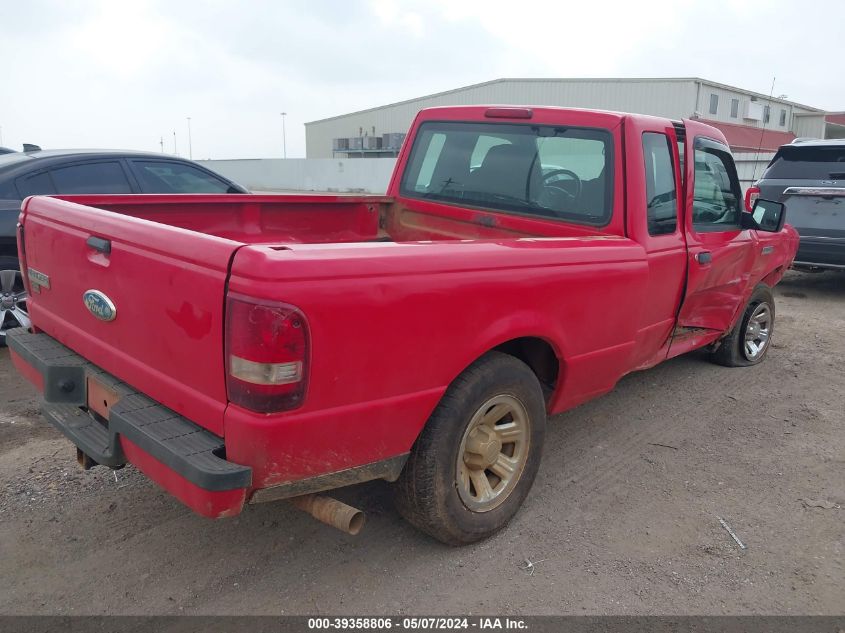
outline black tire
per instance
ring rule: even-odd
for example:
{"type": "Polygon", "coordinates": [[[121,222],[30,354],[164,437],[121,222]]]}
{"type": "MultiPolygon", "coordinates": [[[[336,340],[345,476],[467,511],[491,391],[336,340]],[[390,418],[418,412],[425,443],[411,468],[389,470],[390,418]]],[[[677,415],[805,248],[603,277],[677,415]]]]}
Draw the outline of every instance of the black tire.
{"type": "Polygon", "coordinates": [[[729,335],[725,337],[711,357],[715,363],[729,367],[744,367],[758,364],[764,359],[771,345],[771,339],[774,331],[775,317],[775,303],[771,289],[763,284],[757,286],[752,294],[740,320],[729,335]],[[764,308],[768,309],[770,317],[767,335],[765,343],[756,355],[750,354],[746,347],[746,334],[749,330],[749,323],[754,315],[759,313],[764,308]]]}
{"type": "MultiPolygon", "coordinates": [[[[11,309],[11,305],[7,303],[10,299],[7,296],[6,288],[0,287],[0,347],[6,346],[6,330],[24,325],[29,322],[27,317],[26,323],[21,323],[17,316],[21,309],[24,316],[28,316],[25,307],[25,303],[21,302],[15,305],[15,310],[11,309]]],[[[9,271],[13,270],[18,272],[12,288],[12,293],[18,295],[24,291],[23,281],[20,272],[20,266],[18,258],[11,256],[0,256],[0,271],[9,271]]]]}
{"type": "MultiPolygon", "coordinates": [[[[545,403],[539,381],[530,368],[517,358],[500,352],[490,352],[466,369],[450,386],[415,443],[402,474],[394,485],[396,506],[401,515],[413,525],[443,543],[454,546],[467,544],[489,537],[504,527],[519,509],[531,488],[540,464],[546,423],[545,403]],[[482,511],[469,509],[465,500],[470,484],[460,490],[459,471],[465,469],[463,448],[471,422],[484,418],[484,412],[492,412],[496,405],[484,406],[499,398],[518,407],[522,432],[519,451],[523,465],[512,477],[512,483],[504,486],[505,479],[500,480],[502,490],[496,506],[482,511]]],[[[511,451],[516,458],[517,444],[499,444],[497,451],[511,451]]],[[[502,419],[506,426],[514,426],[514,417],[502,419]]],[[[492,428],[505,428],[494,421],[492,428]]]]}

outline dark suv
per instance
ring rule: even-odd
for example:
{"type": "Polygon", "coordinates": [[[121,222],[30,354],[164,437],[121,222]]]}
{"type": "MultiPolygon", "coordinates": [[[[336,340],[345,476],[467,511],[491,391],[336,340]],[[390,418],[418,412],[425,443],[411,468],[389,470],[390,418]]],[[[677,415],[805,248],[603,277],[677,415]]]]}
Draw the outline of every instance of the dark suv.
{"type": "Polygon", "coordinates": [[[780,147],[760,179],[747,195],[747,201],[753,200],[754,196],[786,203],[786,221],[796,228],[801,236],[799,249],[793,267],[804,269],[836,269],[845,270],[845,139],[828,140],[802,140],[780,147]]]}
{"type": "Polygon", "coordinates": [[[119,151],[87,150],[39,150],[35,151],[5,153],[0,155],[0,345],[5,344],[5,333],[8,329],[20,326],[29,327],[23,283],[19,269],[16,242],[16,226],[22,200],[29,195],[73,194],[196,193],[250,193],[243,187],[191,161],[163,154],[119,151]]]}

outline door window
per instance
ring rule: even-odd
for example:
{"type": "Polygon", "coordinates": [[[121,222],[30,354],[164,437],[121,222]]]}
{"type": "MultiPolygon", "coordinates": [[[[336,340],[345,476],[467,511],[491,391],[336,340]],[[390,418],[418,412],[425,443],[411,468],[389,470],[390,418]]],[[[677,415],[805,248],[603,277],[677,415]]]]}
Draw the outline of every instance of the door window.
{"type": "Polygon", "coordinates": [[[720,143],[701,138],[695,140],[694,159],[694,179],[693,224],[696,231],[714,231],[737,230],[739,226],[741,209],[741,191],[732,157],[728,149],[720,143]]]}
{"type": "Polygon", "coordinates": [[[49,174],[46,171],[29,176],[24,176],[16,180],[16,187],[22,199],[31,195],[51,195],[57,193],[49,174]]]}
{"type": "Polygon", "coordinates": [[[642,138],[645,167],[647,217],[649,235],[659,235],[675,233],[677,225],[677,196],[674,170],[671,149],[671,142],[667,134],[646,132],[642,138]]]}
{"type": "Polygon", "coordinates": [[[122,166],[117,162],[97,162],[95,163],[86,163],[53,169],[51,175],[58,194],[116,194],[133,193],[122,166]]]}
{"type": "Polygon", "coordinates": [[[163,161],[147,161],[136,160],[132,161],[143,193],[227,193],[231,185],[219,178],[192,165],[182,163],[163,161]]]}

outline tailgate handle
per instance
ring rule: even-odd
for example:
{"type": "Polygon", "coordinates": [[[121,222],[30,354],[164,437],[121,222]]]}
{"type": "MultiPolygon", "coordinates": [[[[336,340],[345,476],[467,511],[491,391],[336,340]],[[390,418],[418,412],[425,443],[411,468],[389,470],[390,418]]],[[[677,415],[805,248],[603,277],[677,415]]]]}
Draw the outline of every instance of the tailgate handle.
{"type": "Polygon", "coordinates": [[[110,240],[93,236],[91,236],[87,239],[86,244],[95,250],[105,254],[110,254],[111,250],[111,244],[110,240]]]}

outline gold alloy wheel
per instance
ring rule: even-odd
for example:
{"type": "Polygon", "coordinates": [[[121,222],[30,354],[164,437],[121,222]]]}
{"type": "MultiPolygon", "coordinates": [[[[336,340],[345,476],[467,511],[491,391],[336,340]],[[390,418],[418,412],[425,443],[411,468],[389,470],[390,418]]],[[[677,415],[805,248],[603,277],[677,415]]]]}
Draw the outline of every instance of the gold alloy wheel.
{"type": "Polygon", "coordinates": [[[514,396],[502,394],[489,399],[476,411],[463,435],[456,464],[456,485],[461,500],[470,511],[487,512],[501,505],[517,485],[525,466],[529,450],[531,425],[527,410],[521,401],[514,396]]]}

